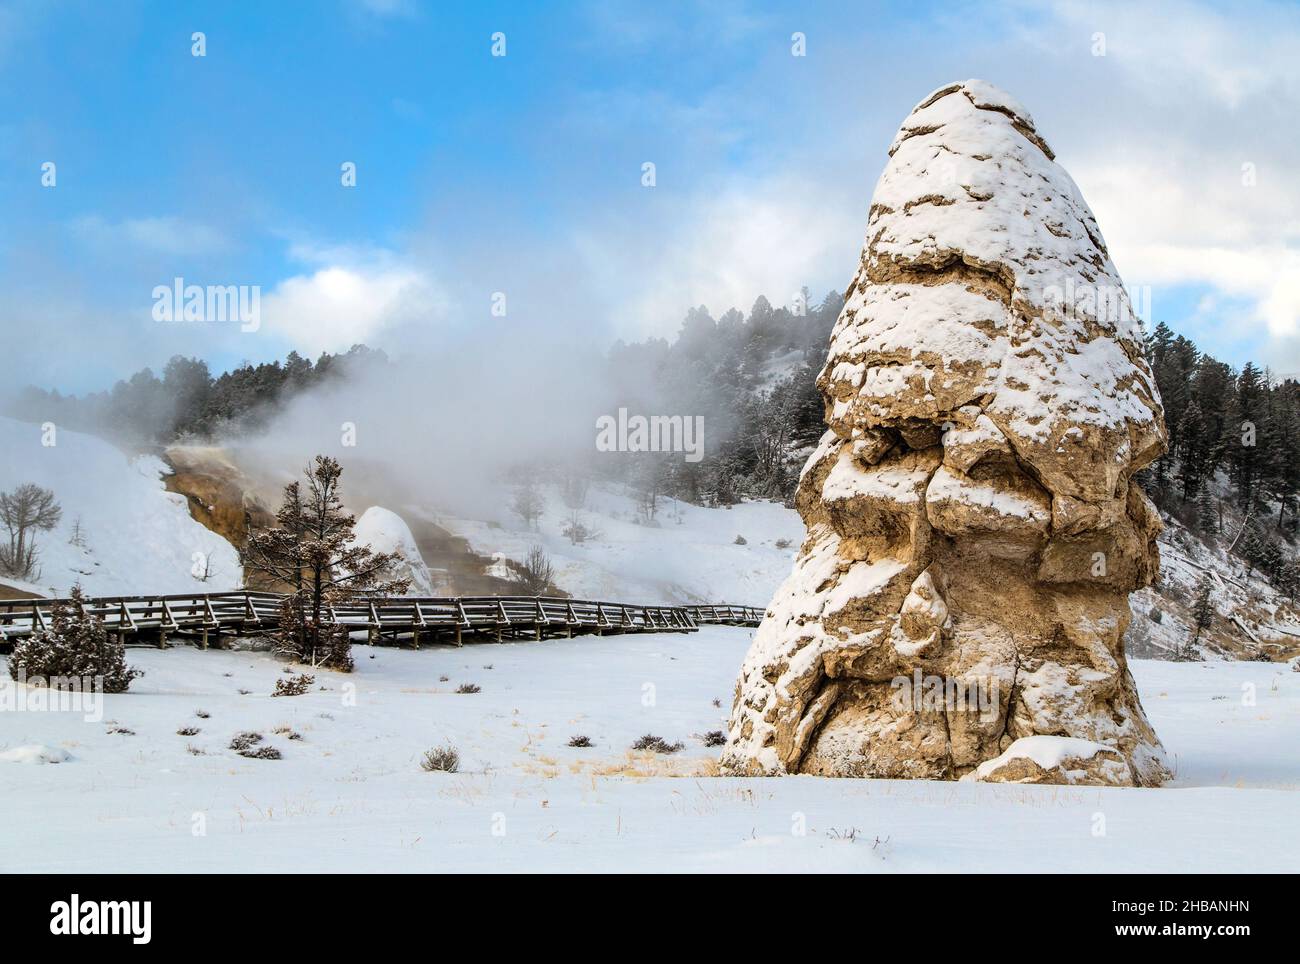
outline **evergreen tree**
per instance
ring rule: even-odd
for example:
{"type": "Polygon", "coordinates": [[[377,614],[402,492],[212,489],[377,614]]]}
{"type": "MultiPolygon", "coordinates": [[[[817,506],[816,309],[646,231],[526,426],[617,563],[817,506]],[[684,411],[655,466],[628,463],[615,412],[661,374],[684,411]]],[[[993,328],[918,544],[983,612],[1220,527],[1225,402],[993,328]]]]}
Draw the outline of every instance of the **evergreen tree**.
{"type": "Polygon", "coordinates": [[[1203,489],[1197,501],[1197,527],[1201,535],[1207,539],[1212,539],[1219,531],[1218,518],[1219,510],[1218,501],[1207,489],[1203,489]]]}
{"type": "Polygon", "coordinates": [[[35,685],[74,689],[84,685],[82,681],[95,679],[105,693],[125,693],[133,679],[143,675],[143,671],[129,667],[125,660],[125,649],[120,637],[115,640],[109,637],[101,617],[86,614],[87,600],[78,584],[73,586],[69,599],[58,602],[53,607],[51,625],[16,643],[7,663],[11,678],[35,685]]]}
{"type": "Polygon", "coordinates": [[[1211,598],[1212,588],[1209,578],[1203,576],[1198,586],[1197,594],[1192,610],[1192,614],[1195,631],[1188,647],[1187,658],[1193,658],[1194,648],[1198,642],[1202,632],[1212,626],[1215,613],[1211,598]]]}
{"type": "Polygon", "coordinates": [[[287,656],[315,666],[328,663],[345,672],[352,668],[348,631],[328,621],[330,607],[351,599],[404,594],[410,580],[391,577],[390,570],[400,557],[395,553],[377,553],[369,545],[355,545],[355,517],[344,510],[339,494],[340,465],[331,458],[317,455],[314,466],[305,470],[307,486],[304,497],[298,482],[287,485],[275,528],[250,534],[241,558],[246,570],[263,575],[287,590],[278,631],[281,649],[287,656]]]}
{"type": "Polygon", "coordinates": [[[1264,426],[1265,407],[1264,400],[1265,388],[1259,370],[1248,361],[1237,377],[1235,394],[1230,411],[1227,458],[1242,506],[1250,506],[1255,499],[1266,459],[1266,440],[1261,431],[1264,426]]]}

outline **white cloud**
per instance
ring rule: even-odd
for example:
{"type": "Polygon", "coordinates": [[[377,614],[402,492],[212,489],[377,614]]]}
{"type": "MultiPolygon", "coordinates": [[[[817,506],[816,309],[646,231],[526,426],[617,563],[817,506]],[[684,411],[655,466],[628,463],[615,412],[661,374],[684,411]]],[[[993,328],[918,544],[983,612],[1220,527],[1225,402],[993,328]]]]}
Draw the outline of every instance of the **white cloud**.
{"type": "Polygon", "coordinates": [[[1225,107],[1236,108],[1246,101],[1282,89],[1294,93],[1300,89],[1300,57],[1296,54],[1297,24],[1293,5],[1261,2],[1239,3],[1220,10],[1203,4],[1167,0],[1155,3],[1107,2],[1068,2],[1056,3],[1054,10],[1058,23],[1070,29],[1105,33],[1106,57],[1121,66],[1143,88],[1162,97],[1185,100],[1195,97],[1208,97],[1225,107]]]}
{"type": "Polygon", "coordinates": [[[428,274],[387,251],[314,246],[299,244],[290,249],[293,257],[316,267],[308,272],[284,279],[262,297],[261,314],[263,327],[270,335],[281,337],[308,356],[325,351],[342,351],[358,343],[384,347],[387,335],[404,324],[426,324],[446,315],[446,298],[428,274]]]}
{"type": "Polygon", "coordinates": [[[97,215],[89,215],[72,221],[72,230],[75,236],[84,243],[109,251],[127,247],[157,253],[185,255],[197,255],[217,253],[228,249],[229,241],[220,231],[206,224],[173,216],[130,218],[117,221],[109,221],[97,215]]]}

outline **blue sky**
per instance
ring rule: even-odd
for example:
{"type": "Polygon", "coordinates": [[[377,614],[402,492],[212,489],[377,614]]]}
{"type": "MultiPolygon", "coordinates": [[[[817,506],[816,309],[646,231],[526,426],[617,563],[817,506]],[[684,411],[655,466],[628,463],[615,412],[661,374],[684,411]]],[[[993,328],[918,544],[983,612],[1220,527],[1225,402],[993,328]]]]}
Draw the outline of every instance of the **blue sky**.
{"type": "Polygon", "coordinates": [[[366,342],[397,352],[444,349],[469,331],[508,339],[519,327],[582,344],[673,333],[690,305],[747,308],[759,293],[780,304],[804,283],[817,295],[845,286],[858,255],[871,191],[897,123],[930,90],[954,79],[982,75],[1025,103],[1092,205],[1128,284],[1151,287],[1153,313],[1235,364],[1251,356],[1281,371],[1300,370],[1293,330],[1300,310],[1300,180],[1294,172],[1300,111],[1300,18],[1293,4],[1251,4],[1229,17],[1197,4],[903,5],[748,3],[420,3],[413,0],[321,0],[315,3],[77,3],[0,0],[0,280],[8,295],[0,307],[5,340],[33,382],[79,392],[180,353],[208,358],[213,368],[366,342]],[[152,288],[179,276],[191,283],[260,285],[266,322],[256,333],[221,324],[167,325],[152,320],[152,288]],[[340,185],[342,162],[357,164],[357,187],[340,185]],[[57,187],[40,186],[43,162],[57,164],[57,187]],[[507,294],[507,317],[490,315],[493,293],[507,294]],[[791,56],[793,32],[806,34],[807,57],[791,56]],[[206,57],[192,57],[192,32],[206,34],[206,57]],[[495,31],[506,34],[506,57],[490,55],[495,31]],[[641,186],[644,162],[656,164],[656,187],[641,186]],[[1244,163],[1255,165],[1256,184],[1242,186],[1244,163]]]}

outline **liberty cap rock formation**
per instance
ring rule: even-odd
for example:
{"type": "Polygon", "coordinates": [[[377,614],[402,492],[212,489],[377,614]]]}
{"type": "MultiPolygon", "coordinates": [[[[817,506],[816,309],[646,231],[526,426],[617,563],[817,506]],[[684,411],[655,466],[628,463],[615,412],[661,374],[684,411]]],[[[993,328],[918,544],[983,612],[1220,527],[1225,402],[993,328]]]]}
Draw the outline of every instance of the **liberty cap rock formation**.
{"type": "Polygon", "coordinates": [[[1022,106],[986,82],[972,80],[943,87],[924,99],[902,123],[871,202],[867,239],[819,380],[829,428],[803,470],[796,499],[809,533],[790,575],[774,597],[741,668],[722,765],[727,772],[1153,786],[1168,776],[1162,748],[1144,713],[1122,651],[1130,591],[1150,583],[1157,572],[1159,517],[1131,476],[1166,450],[1167,439],[1155,381],[1141,351],[1141,331],[1091,211],[1022,106]]]}

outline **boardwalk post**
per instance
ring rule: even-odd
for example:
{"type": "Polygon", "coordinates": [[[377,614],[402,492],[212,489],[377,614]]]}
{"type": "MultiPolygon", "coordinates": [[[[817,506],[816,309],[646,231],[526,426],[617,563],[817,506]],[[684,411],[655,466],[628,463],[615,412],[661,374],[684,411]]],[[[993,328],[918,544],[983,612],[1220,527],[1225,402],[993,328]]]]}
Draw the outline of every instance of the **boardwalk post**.
{"type": "Polygon", "coordinates": [[[468,616],[464,608],[462,599],[459,596],[456,600],[457,620],[455,632],[455,640],[458,647],[463,646],[462,635],[462,629],[470,626],[468,616]]]}

